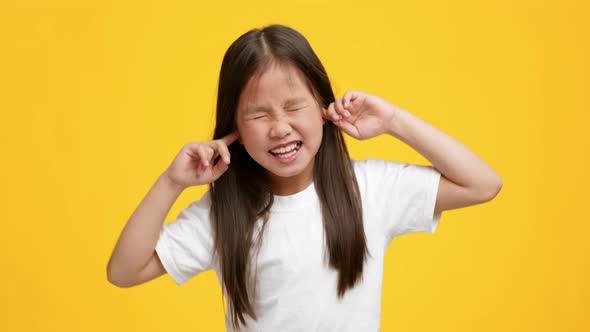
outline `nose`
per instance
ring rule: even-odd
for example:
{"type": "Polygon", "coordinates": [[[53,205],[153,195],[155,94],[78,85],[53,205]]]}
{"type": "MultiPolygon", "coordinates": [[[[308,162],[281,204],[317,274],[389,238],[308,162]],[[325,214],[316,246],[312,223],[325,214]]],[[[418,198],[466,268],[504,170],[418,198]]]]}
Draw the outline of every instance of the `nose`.
{"type": "Polygon", "coordinates": [[[292,128],[287,117],[282,116],[277,118],[273,121],[273,123],[270,132],[270,136],[274,138],[282,138],[287,136],[291,133],[292,129],[292,128]]]}

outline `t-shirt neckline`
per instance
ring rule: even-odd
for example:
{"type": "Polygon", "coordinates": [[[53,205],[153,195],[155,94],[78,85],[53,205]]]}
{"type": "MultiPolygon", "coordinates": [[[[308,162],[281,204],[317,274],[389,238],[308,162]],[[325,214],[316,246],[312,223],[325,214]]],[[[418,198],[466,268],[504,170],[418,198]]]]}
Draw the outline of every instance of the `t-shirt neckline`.
{"type": "Polygon", "coordinates": [[[277,195],[273,195],[273,204],[270,211],[281,211],[296,210],[308,205],[313,201],[312,197],[316,194],[315,185],[313,181],[306,188],[301,191],[291,195],[281,196],[277,195]]]}

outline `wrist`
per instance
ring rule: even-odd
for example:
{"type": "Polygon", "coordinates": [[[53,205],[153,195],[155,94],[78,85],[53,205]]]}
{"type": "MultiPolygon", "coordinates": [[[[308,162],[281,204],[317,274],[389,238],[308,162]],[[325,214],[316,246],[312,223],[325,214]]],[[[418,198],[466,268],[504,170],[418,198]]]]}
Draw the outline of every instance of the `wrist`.
{"type": "Polygon", "coordinates": [[[185,187],[173,181],[170,176],[169,176],[167,171],[166,171],[158,177],[158,182],[160,182],[163,186],[167,188],[168,191],[180,194],[185,188],[185,187]]]}
{"type": "Polygon", "coordinates": [[[386,133],[397,138],[401,137],[400,136],[400,128],[399,126],[400,122],[399,120],[401,113],[405,111],[393,105],[391,107],[391,116],[386,124],[386,133]]]}

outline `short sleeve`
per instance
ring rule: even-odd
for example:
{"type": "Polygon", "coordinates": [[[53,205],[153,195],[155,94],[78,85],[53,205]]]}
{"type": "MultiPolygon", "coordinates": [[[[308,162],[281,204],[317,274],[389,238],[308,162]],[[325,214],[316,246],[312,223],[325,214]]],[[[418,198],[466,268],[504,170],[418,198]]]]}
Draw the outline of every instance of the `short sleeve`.
{"type": "Polygon", "coordinates": [[[361,192],[364,197],[363,204],[363,209],[369,209],[365,215],[375,219],[389,243],[394,237],[415,232],[434,233],[440,221],[441,214],[434,215],[434,211],[441,173],[432,166],[421,165],[369,159],[362,161],[355,161],[358,182],[363,182],[361,192]]]}
{"type": "Polygon", "coordinates": [[[156,247],[156,251],[166,271],[179,286],[200,273],[212,268],[213,240],[212,230],[209,213],[210,209],[210,204],[209,191],[199,201],[193,202],[186,208],[181,211],[175,220],[166,224],[162,227],[156,247]]]}

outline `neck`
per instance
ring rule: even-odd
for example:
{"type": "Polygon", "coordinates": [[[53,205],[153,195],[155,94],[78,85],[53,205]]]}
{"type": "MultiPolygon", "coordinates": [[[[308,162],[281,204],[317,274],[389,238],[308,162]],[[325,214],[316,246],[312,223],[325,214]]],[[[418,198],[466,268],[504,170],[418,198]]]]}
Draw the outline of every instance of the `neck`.
{"type": "Polygon", "coordinates": [[[295,194],[302,191],[308,187],[313,181],[313,177],[311,172],[304,174],[299,174],[295,176],[289,177],[283,177],[271,176],[272,186],[272,191],[274,195],[281,196],[286,196],[295,194]]]}

